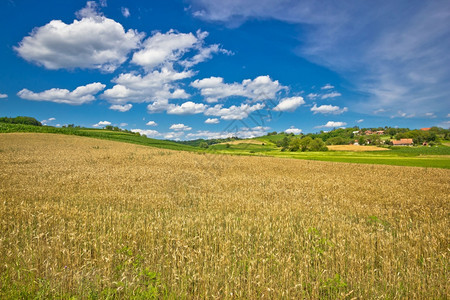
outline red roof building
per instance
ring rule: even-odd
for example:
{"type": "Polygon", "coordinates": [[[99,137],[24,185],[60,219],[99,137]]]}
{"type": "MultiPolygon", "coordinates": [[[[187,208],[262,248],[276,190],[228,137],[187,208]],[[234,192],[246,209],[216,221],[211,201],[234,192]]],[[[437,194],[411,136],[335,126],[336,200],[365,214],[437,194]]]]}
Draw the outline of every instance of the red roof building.
{"type": "Polygon", "coordinates": [[[420,130],[424,131],[428,131],[432,128],[421,128],[420,130]]]}
{"type": "Polygon", "coordinates": [[[394,146],[412,146],[413,144],[413,139],[401,139],[399,140],[393,140],[392,143],[394,146]]]}

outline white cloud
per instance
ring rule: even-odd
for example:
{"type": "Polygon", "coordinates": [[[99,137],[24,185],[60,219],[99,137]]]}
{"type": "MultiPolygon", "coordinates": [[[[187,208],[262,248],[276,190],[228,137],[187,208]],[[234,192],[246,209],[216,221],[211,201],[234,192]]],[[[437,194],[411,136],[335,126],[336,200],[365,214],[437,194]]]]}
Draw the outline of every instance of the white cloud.
{"type": "Polygon", "coordinates": [[[447,118],[450,118],[450,112],[448,115],[447,113],[447,118]]]}
{"type": "Polygon", "coordinates": [[[279,104],[274,108],[272,109],[275,111],[282,111],[291,112],[295,111],[298,107],[305,103],[303,97],[291,97],[289,98],[285,98],[280,100],[279,104]]]}
{"type": "Polygon", "coordinates": [[[204,130],[200,130],[202,131],[198,131],[195,133],[189,133],[186,135],[186,139],[197,139],[201,138],[206,139],[211,139],[226,138],[236,136],[232,134],[234,133],[228,132],[215,132],[204,130]]]}
{"type": "Polygon", "coordinates": [[[347,125],[347,123],[346,122],[342,122],[328,121],[325,125],[317,126],[315,127],[318,128],[328,128],[343,127],[347,125]]]}
{"type": "Polygon", "coordinates": [[[145,124],[148,126],[158,126],[158,124],[154,121],[149,121],[145,124]]]}
{"type": "Polygon", "coordinates": [[[220,48],[220,45],[216,44],[214,44],[207,47],[204,47],[199,49],[199,53],[195,55],[190,59],[185,60],[179,63],[184,66],[188,68],[212,58],[212,55],[216,53],[221,53],[229,55],[230,55],[234,54],[230,51],[220,48]]]}
{"type": "Polygon", "coordinates": [[[120,123],[119,125],[120,127],[124,127],[128,125],[128,123],[120,123]]]}
{"type": "Polygon", "coordinates": [[[200,80],[198,79],[191,83],[192,86],[200,90],[201,95],[205,97],[205,101],[209,103],[213,103],[217,102],[221,99],[236,96],[245,97],[255,101],[273,99],[275,99],[277,92],[286,88],[276,80],[274,81],[268,76],[259,76],[252,80],[248,79],[243,80],[242,83],[232,83],[230,84],[224,83],[223,78],[219,77],[215,77],[205,78],[200,80]]]}
{"type": "Polygon", "coordinates": [[[7,96],[9,95],[5,94],[0,93],[0,99],[5,98],[9,97],[7,96]]]}
{"type": "Polygon", "coordinates": [[[180,123],[181,124],[172,124],[169,129],[176,131],[188,131],[192,130],[192,127],[190,127],[180,123]]]}
{"type": "Polygon", "coordinates": [[[128,18],[130,16],[130,12],[128,8],[124,7],[121,8],[122,15],[126,18],[128,18]]]}
{"type": "Polygon", "coordinates": [[[30,35],[23,38],[17,47],[14,48],[20,56],[26,60],[43,66],[48,69],[72,69],[76,68],[97,69],[107,72],[112,72],[120,65],[125,62],[130,51],[139,47],[140,42],[144,35],[130,29],[126,33],[122,25],[97,13],[97,8],[94,1],[89,1],[86,7],[77,13],[81,20],[74,20],[72,24],[67,24],[59,20],[53,20],[49,23],[41,27],[34,28],[30,35]]]}
{"type": "Polygon", "coordinates": [[[327,84],[322,87],[320,88],[323,90],[332,89],[335,87],[329,84],[327,84]]]}
{"type": "Polygon", "coordinates": [[[337,92],[330,92],[332,93],[323,94],[321,97],[321,99],[325,99],[338,97],[341,96],[341,93],[337,92]]]}
{"type": "Polygon", "coordinates": [[[318,95],[320,94],[314,93],[309,93],[307,96],[308,98],[313,100],[314,99],[320,96],[318,95]]]}
{"type": "Polygon", "coordinates": [[[188,68],[211,58],[213,54],[220,53],[231,55],[233,52],[221,48],[219,44],[205,46],[204,39],[208,36],[208,32],[197,31],[195,35],[192,33],[179,33],[172,29],[166,33],[157,32],[144,41],[142,49],[134,53],[131,62],[142,67],[146,70],[149,71],[162,66],[171,67],[175,62],[186,68],[188,68]],[[190,58],[183,58],[185,54],[192,51],[198,52],[190,58]]]}
{"type": "Polygon", "coordinates": [[[44,125],[46,125],[50,123],[55,120],[57,119],[53,117],[50,118],[45,120],[43,120],[40,122],[44,125]]]}
{"type": "Polygon", "coordinates": [[[290,128],[285,130],[285,133],[289,133],[288,134],[292,133],[296,135],[297,135],[303,132],[301,131],[303,130],[293,127],[295,126],[291,126],[290,128]]]}
{"type": "Polygon", "coordinates": [[[315,114],[319,113],[324,114],[335,114],[335,115],[344,113],[344,112],[348,111],[347,107],[341,108],[339,106],[327,105],[322,105],[318,107],[317,106],[315,103],[314,105],[311,109],[314,113],[315,114]]]}
{"type": "Polygon", "coordinates": [[[167,113],[170,114],[182,115],[195,114],[203,113],[207,108],[208,106],[204,104],[200,103],[196,103],[190,101],[183,103],[180,105],[169,104],[167,108],[167,113]]]}
{"type": "Polygon", "coordinates": [[[255,111],[263,109],[266,105],[259,103],[253,105],[247,104],[242,104],[239,106],[232,105],[231,107],[227,108],[223,108],[223,104],[218,104],[213,107],[207,109],[204,114],[207,116],[214,116],[219,117],[224,120],[241,120],[247,118],[249,114],[255,111]]]}
{"type": "Polygon", "coordinates": [[[360,119],[356,121],[356,123],[360,123],[364,122],[364,119],[360,119]]]}
{"type": "Polygon", "coordinates": [[[79,19],[86,18],[97,18],[103,16],[103,15],[99,10],[98,4],[94,1],[87,1],[86,6],[75,13],[75,14],[79,19]]]}
{"type": "Polygon", "coordinates": [[[425,113],[425,116],[429,118],[437,118],[437,117],[434,113],[430,112],[429,113],[425,113]]]}
{"type": "Polygon", "coordinates": [[[164,136],[165,139],[174,140],[180,140],[181,138],[184,134],[184,132],[183,131],[179,131],[177,132],[173,132],[165,133],[164,136]]]}
{"type": "Polygon", "coordinates": [[[135,64],[143,67],[148,70],[152,70],[154,68],[168,63],[172,63],[178,60],[188,51],[193,48],[198,42],[202,40],[203,35],[200,31],[197,37],[191,33],[178,33],[171,29],[168,33],[162,33],[158,32],[144,41],[142,49],[134,53],[131,62],[135,64]]]}
{"type": "Polygon", "coordinates": [[[204,123],[209,124],[218,124],[220,122],[218,118],[209,118],[207,119],[206,119],[204,123]]]}
{"type": "Polygon", "coordinates": [[[168,68],[163,68],[160,70],[156,70],[143,76],[139,74],[127,73],[122,73],[112,81],[117,84],[110,89],[107,89],[102,95],[102,97],[115,104],[122,104],[128,102],[139,103],[160,101],[159,102],[166,102],[166,106],[169,99],[185,99],[190,97],[185,90],[178,88],[175,82],[195,75],[192,71],[187,71],[177,72],[168,68]]]}
{"type": "Polygon", "coordinates": [[[155,130],[151,130],[135,129],[131,129],[132,132],[137,132],[148,137],[157,137],[162,135],[162,134],[155,130]]]}
{"type": "Polygon", "coordinates": [[[112,123],[108,121],[101,121],[96,124],[92,125],[94,127],[103,127],[109,125],[113,124],[112,123]]]}
{"type": "Polygon", "coordinates": [[[112,110],[116,110],[121,112],[125,112],[130,110],[131,109],[133,105],[131,104],[119,105],[121,104],[114,104],[116,105],[111,105],[109,108],[112,110]]]}
{"type": "Polygon", "coordinates": [[[257,126],[252,128],[241,128],[235,131],[230,131],[214,132],[205,130],[201,131],[198,131],[194,133],[189,133],[184,137],[187,139],[197,139],[201,138],[208,139],[213,139],[233,137],[246,138],[251,138],[265,135],[270,128],[270,127],[257,126]]]}
{"type": "Polygon", "coordinates": [[[396,115],[392,115],[391,118],[392,119],[397,117],[402,118],[411,118],[415,117],[415,114],[407,114],[406,112],[399,110],[396,115]]]}
{"type": "Polygon", "coordinates": [[[78,87],[74,90],[72,92],[66,89],[53,88],[49,90],[43,92],[37,93],[31,91],[27,89],[23,89],[16,94],[21,98],[27,100],[42,101],[48,101],[58,103],[62,103],[74,105],[80,105],[95,100],[95,94],[96,94],[105,88],[105,85],[98,82],[94,83],[88,84],[87,85],[78,87]]]}

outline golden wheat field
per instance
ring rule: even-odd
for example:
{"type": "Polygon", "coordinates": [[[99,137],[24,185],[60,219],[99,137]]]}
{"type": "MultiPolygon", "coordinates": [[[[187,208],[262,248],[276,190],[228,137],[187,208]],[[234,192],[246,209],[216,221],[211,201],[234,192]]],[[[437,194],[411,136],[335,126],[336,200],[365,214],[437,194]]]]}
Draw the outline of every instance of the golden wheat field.
{"type": "Polygon", "coordinates": [[[11,134],[0,134],[0,298],[76,298],[81,299],[132,298],[156,298],[187,299],[195,298],[298,299],[446,299],[449,294],[449,208],[450,170],[440,169],[335,163],[262,157],[246,157],[179,152],[80,137],[49,134],[11,134]]]}
{"type": "Polygon", "coordinates": [[[350,145],[329,145],[327,146],[329,150],[340,151],[350,151],[354,152],[373,151],[387,151],[391,150],[387,148],[383,148],[375,146],[368,146],[350,145]]]}

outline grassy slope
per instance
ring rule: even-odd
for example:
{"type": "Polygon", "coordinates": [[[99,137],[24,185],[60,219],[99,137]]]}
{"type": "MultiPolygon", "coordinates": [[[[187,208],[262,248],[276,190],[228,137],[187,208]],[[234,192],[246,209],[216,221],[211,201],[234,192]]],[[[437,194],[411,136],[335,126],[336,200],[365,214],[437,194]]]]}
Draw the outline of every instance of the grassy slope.
{"type": "Polygon", "coordinates": [[[112,131],[101,129],[79,128],[59,128],[48,126],[35,126],[16,124],[10,124],[0,123],[0,133],[19,132],[53,133],[71,135],[83,136],[101,139],[117,141],[154,147],[174,150],[195,151],[198,149],[188,145],[185,145],[169,141],[154,139],[136,135],[126,132],[112,131]]]}
{"type": "MultiPolygon", "coordinates": [[[[262,136],[254,139],[261,142],[261,144],[230,144],[229,147],[225,144],[218,144],[210,146],[206,151],[210,153],[215,153],[235,155],[261,155],[288,158],[337,162],[392,165],[441,168],[450,169],[450,147],[446,146],[434,147],[393,147],[392,151],[374,152],[355,152],[339,151],[317,152],[282,152],[277,148],[275,144],[278,140],[282,140],[285,135],[262,136]]],[[[76,128],[58,128],[47,126],[42,127],[26,125],[0,123],[0,133],[15,132],[30,132],[53,133],[83,136],[89,137],[130,143],[167,149],[189,151],[205,151],[195,147],[174,142],[148,138],[124,132],[110,131],[102,129],[76,128]]]]}
{"type": "Polygon", "coordinates": [[[232,144],[228,147],[223,144],[210,146],[208,152],[227,154],[250,155],[263,155],[279,157],[312,160],[353,163],[376,164],[406,166],[445,168],[450,168],[450,147],[446,146],[432,147],[392,147],[390,151],[382,151],[378,152],[370,151],[355,152],[343,151],[313,152],[282,152],[275,145],[276,141],[283,139],[285,135],[276,135],[254,138],[261,141],[261,145],[247,144],[232,144]]]}

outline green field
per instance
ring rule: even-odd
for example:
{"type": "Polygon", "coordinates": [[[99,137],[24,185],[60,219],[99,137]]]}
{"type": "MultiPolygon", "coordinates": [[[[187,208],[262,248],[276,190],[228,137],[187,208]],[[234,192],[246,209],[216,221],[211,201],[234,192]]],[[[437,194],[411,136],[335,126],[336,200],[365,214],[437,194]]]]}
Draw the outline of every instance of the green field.
{"type": "Polygon", "coordinates": [[[282,152],[266,137],[256,139],[262,141],[261,145],[241,143],[239,144],[221,144],[210,146],[207,152],[226,154],[249,155],[259,155],[288,158],[337,162],[375,164],[424,167],[443,168],[450,169],[450,147],[446,146],[426,147],[392,147],[390,151],[364,151],[360,152],[340,151],[314,152],[282,152]]]}
{"type": "Polygon", "coordinates": [[[27,132],[50,133],[73,135],[117,141],[154,147],[175,150],[191,151],[233,155],[251,155],[312,160],[352,163],[426,167],[450,169],[450,147],[446,145],[430,147],[391,147],[391,151],[364,151],[360,152],[338,151],[316,152],[291,152],[287,151],[283,152],[276,146],[276,142],[283,139],[284,135],[265,136],[252,139],[254,141],[260,142],[260,144],[242,142],[224,143],[212,145],[207,149],[191,146],[171,141],[154,139],[127,132],[119,131],[113,131],[102,129],[80,128],[59,128],[48,126],[34,126],[28,125],[0,123],[0,133],[19,132],[27,132]]]}

